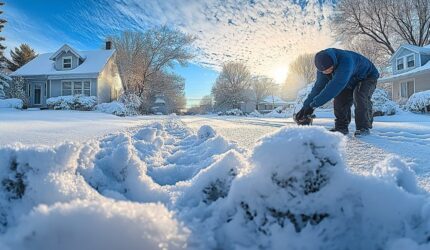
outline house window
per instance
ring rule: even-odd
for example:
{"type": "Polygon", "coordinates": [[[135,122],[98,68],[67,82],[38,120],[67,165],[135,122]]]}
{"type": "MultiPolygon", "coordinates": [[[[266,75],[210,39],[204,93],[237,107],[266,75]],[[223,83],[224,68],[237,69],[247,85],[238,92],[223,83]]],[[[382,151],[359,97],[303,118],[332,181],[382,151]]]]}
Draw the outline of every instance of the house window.
{"type": "Polygon", "coordinates": [[[62,84],[63,88],[62,89],[62,94],[63,96],[68,95],[81,95],[90,96],[91,94],[91,82],[89,81],[64,81],[62,84]]]}
{"type": "Polygon", "coordinates": [[[404,62],[403,58],[399,58],[398,60],[397,58],[397,70],[403,70],[404,68],[404,62]]]}
{"type": "Polygon", "coordinates": [[[400,91],[400,97],[402,98],[406,98],[406,99],[410,97],[414,92],[414,82],[412,79],[411,81],[403,82],[401,82],[400,91]]]}
{"type": "Polygon", "coordinates": [[[83,94],[86,96],[90,96],[91,94],[91,86],[90,81],[84,81],[83,90],[83,94]]]}
{"type": "Polygon", "coordinates": [[[415,56],[413,55],[409,55],[411,56],[407,56],[407,67],[410,68],[415,66],[415,56]]]}
{"type": "Polygon", "coordinates": [[[63,83],[62,81],[62,96],[67,96],[72,95],[72,82],[68,81],[64,81],[63,83]]]}
{"type": "Polygon", "coordinates": [[[63,57],[63,69],[71,69],[72,67],[72,57],[63,57]]]}

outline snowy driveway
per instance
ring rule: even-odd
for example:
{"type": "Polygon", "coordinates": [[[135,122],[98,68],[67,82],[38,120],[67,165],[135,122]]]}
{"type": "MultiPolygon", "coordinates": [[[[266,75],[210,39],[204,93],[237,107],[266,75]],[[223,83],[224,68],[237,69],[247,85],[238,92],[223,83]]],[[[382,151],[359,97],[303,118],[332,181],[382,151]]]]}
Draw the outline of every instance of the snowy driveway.
{"type": "MultiPolygon", "coordinates": [[[[345,150],[346,159],[349,166],[352,171],[366,175],[371,172],[374,166],[390,155],[396,155],[407,161],[417,174],[422,185],[428,190],[430,189],[430,116],[407,113],[389,117],[379,117],[375,118],[374,128],[371,136],[359,139],[348,136],[347,146],[345,150]]],[[[235,141],[241,146],[250,150],[254,147],[259,138],[268,134],[276,131],[285,126],[290,127],[296,126],[291,118],[260,118],[238,117],[200,116],[188,116],[181,119],[187,126],[195,130],[204,125],[210,125],[220,134],[229,139],[235,141]]],[[[322,126],[329,128],[333,126],[333,119],[330,113],[323,112],[316,115],[321,118],[316,118],[313,125],[322,126]]],[[[351,123],[350,131],[354,131],[355,125],[351,123]]]]}

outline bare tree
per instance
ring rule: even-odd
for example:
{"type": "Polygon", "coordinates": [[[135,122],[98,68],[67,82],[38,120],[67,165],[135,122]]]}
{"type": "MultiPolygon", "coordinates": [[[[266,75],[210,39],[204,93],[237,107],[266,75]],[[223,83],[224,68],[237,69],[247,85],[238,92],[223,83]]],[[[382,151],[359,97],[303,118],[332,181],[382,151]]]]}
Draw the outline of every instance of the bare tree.
{"type": "Polygon", "coordinates": [[[213,99],[211,95],[205,95],[200,101],[199,105],[199,109],[201,113],[205,113],[212,112],[213,110],[213,99]]]}
{"type": "Polygon", "coordinates": [[[221,110],[226,109],[236,108],[240,108],[240,104],[248,99],[247,94],[251,87],[251,75],[249,70],[245,64],[236,62],[231,62],[224,65],[221,72],[216,81],[212,89],[212,93],[214,97],[215,103],[216,108],[221,110]]]}
{"type": "Polygon", "coordinates": [[[119,36],[111,38],[117,52],[116,59],[125,94],[132,93],[142,98],[142,105],[141,112],[147,112],[150,110],[151,102],[154,98],[154,93],[161,94],[167,98],[172,110],[185,105],[184,90],[184,82],[182,78],[167,71],[169,68],[173,68],[174,64],[186,65],[189,60],[193,58],[192,45],[195,38],[179,31],[180,30],[171,29],[166,26],[151,29],[142,33],[132,32],[124,32],[119,36]],[[172,90],[177,91],[177,95],[172,94],[172,90]],[[173,108],[174,105],[178,105],[178,107],[173,108]]]}
{"type": "Polygon", "coordinates": [[[389,55],[394,53],[399,44],[404,43],[420,46],[426,45],[430,43],[430,0],[364,0],[360,1],[350,0],[344,0],[338,4],[338,13],[334,19],[334,27],[337,35],[348,41],[357,36],[367,36],[372,42],[376,44],[389,55]]]}
{"type": "Polygon", "coordinates": [[[316,70],[314,62],[314,54],[300,54],[294,61],[290,63],[289,68],[289,72],[287,78],[285,82],[282,86],[282,94],[284,98],[289,99],[295,99],[298,91],[303,88],[307,84],[315,81],[316,74],[316,70]]]}
{"type": "Polygon", "coordinates": [[[273,79],[267,77],[261,76],[256,76],[251,79],[251,87],[255,95],[255,99],[257,104],[259,103],[265,98],[270,95],[274,93],[276,89],[276,85],[273,79]]]}
{"type": "Polygon", "coordinates": [[[161,27],[148,30],[143,33],[129,32],[123,32],[120,36],[112,38],[114,46],[117,52],[116,60],[119,68],[121,77],[124,83],[124,88],[126,91],[132,88],[140,93],[144,91],[146,82],[159,72],[168,68],[172,68],[175,62],[185,66],[189,60],[193,58],[193,54],[191,50],[191,46],[195,39],[194,37],[187,35],[177,30],[171,29],[166,26],[161,27]]]}
{"type": "Polygon", "coordinates": [[[346,49],[362,54],[375,64],[380,70],[380,73],[384,71],[380,69],[383,69],[387,67],[389,56],[385,51],[381,50],[380,46],[373,42],[370,37],[364,36],[357,36],[347,44],[346,45],[346,49]]]}
{"type": "Polygon", "coordinates": [[[300,75],[307,83],[315,81],[315,77],[316,75],[315,70],[316,70],[314,62],[314,59],[315,55],[313,54],[300,54],[289,66],[289,73],[291,74],[295,74],[300,75]]]}

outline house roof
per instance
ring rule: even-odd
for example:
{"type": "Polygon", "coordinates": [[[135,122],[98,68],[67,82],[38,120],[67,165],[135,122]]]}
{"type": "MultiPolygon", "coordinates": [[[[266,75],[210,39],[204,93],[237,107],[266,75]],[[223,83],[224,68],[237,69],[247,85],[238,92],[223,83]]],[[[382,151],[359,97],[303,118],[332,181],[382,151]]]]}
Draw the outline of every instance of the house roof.
{"type": "Polygon", "coordinates": [[[430,55],[430,45],[424,46],[422,47],[408,44],[404,44],[403,46],[402,44],[392,56],[390,60],[391,61],[395,58],[396,58],[398,54],[403,48],[406,49],[407,49],[416,53],[430,55]]]}
{"type": "Polygon", "coordinates": [[[79,51],[78,53],[85,59],[82,64],[75,68],[71,70],[67,70],[59,71],[54,68],[54,62],[50,58],[56,53],[49,53],[41,54],[11,74],[10,76],[27,76],[60,75],[69,75],[92,74],[97,74],[101,72],[110,58],[114,55],[114,50],[97,50],[93,51],[79,51]]]}
{"type": "Polygon", "coordinates": [[[51,60],[55,60],[55,58],[63,52],[69,52],[73,54],[77,57],[84,60],[86,58],[83,56],[78,52],[71,47],[69,45],[65,44],[58,50],[53,54],[51,56],[49,59],[51,60]]]}
{"type": "Polygon", "coordinates": [[[280,98],[281,97],[270,95],[263,99],[260,103],[266,103],[271,104],[275,103],[273,104],[284,105],[289,103],[285,101],[280,98]]]}
{"type": "Polygon", "coordinates": [[[423,74],[424,73],[428,72],[429,69],[430,71],[430,61],[425,64],[426,65],[421,66],[407,72],[406,72],[399,74],[394,75],[379,79],[378,82],[382,83],[386,83],[395,80],[402,79],[410,77],[413,75],[423,74]]]}

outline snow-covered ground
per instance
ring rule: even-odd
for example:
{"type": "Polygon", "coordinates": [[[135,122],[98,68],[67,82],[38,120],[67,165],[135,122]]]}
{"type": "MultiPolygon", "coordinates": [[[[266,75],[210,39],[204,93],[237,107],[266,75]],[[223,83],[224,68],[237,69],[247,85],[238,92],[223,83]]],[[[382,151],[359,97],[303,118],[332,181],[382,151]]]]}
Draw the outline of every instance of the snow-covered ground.
{"type": "Polygon", "coordinates": [[[372,135],[360,139],[327,132],[322,126],[329,127],[334,122],[329,112],[319,112],[313,128],[296,127],[290,119],[203,116],[189,117],[170,116],[134,117],[122,118],[95,112],[47,111],[13,111],[0,109],[0,249],[143,249],[226,249],[429,249],[430,227],[429,171],[430,153],[430,116],[405,113],[390,117],[377,117],[372,135]]]}
{"type": "Polygon", "coordinates": [[[88,112],[57,110],[45,110],[41,111],[37,109],[33,110],[0,109],[0,145],[15,143],[21,143],[27,145],[34,144],[53,145],[68,141],[83,142],[93,138],[101,137],[113,132],[126,129],[151,123],[151,122],[163,120],[163,117],[159,116],[132,117],[122,118],[117,116],[96,112],[88,112]]]}

